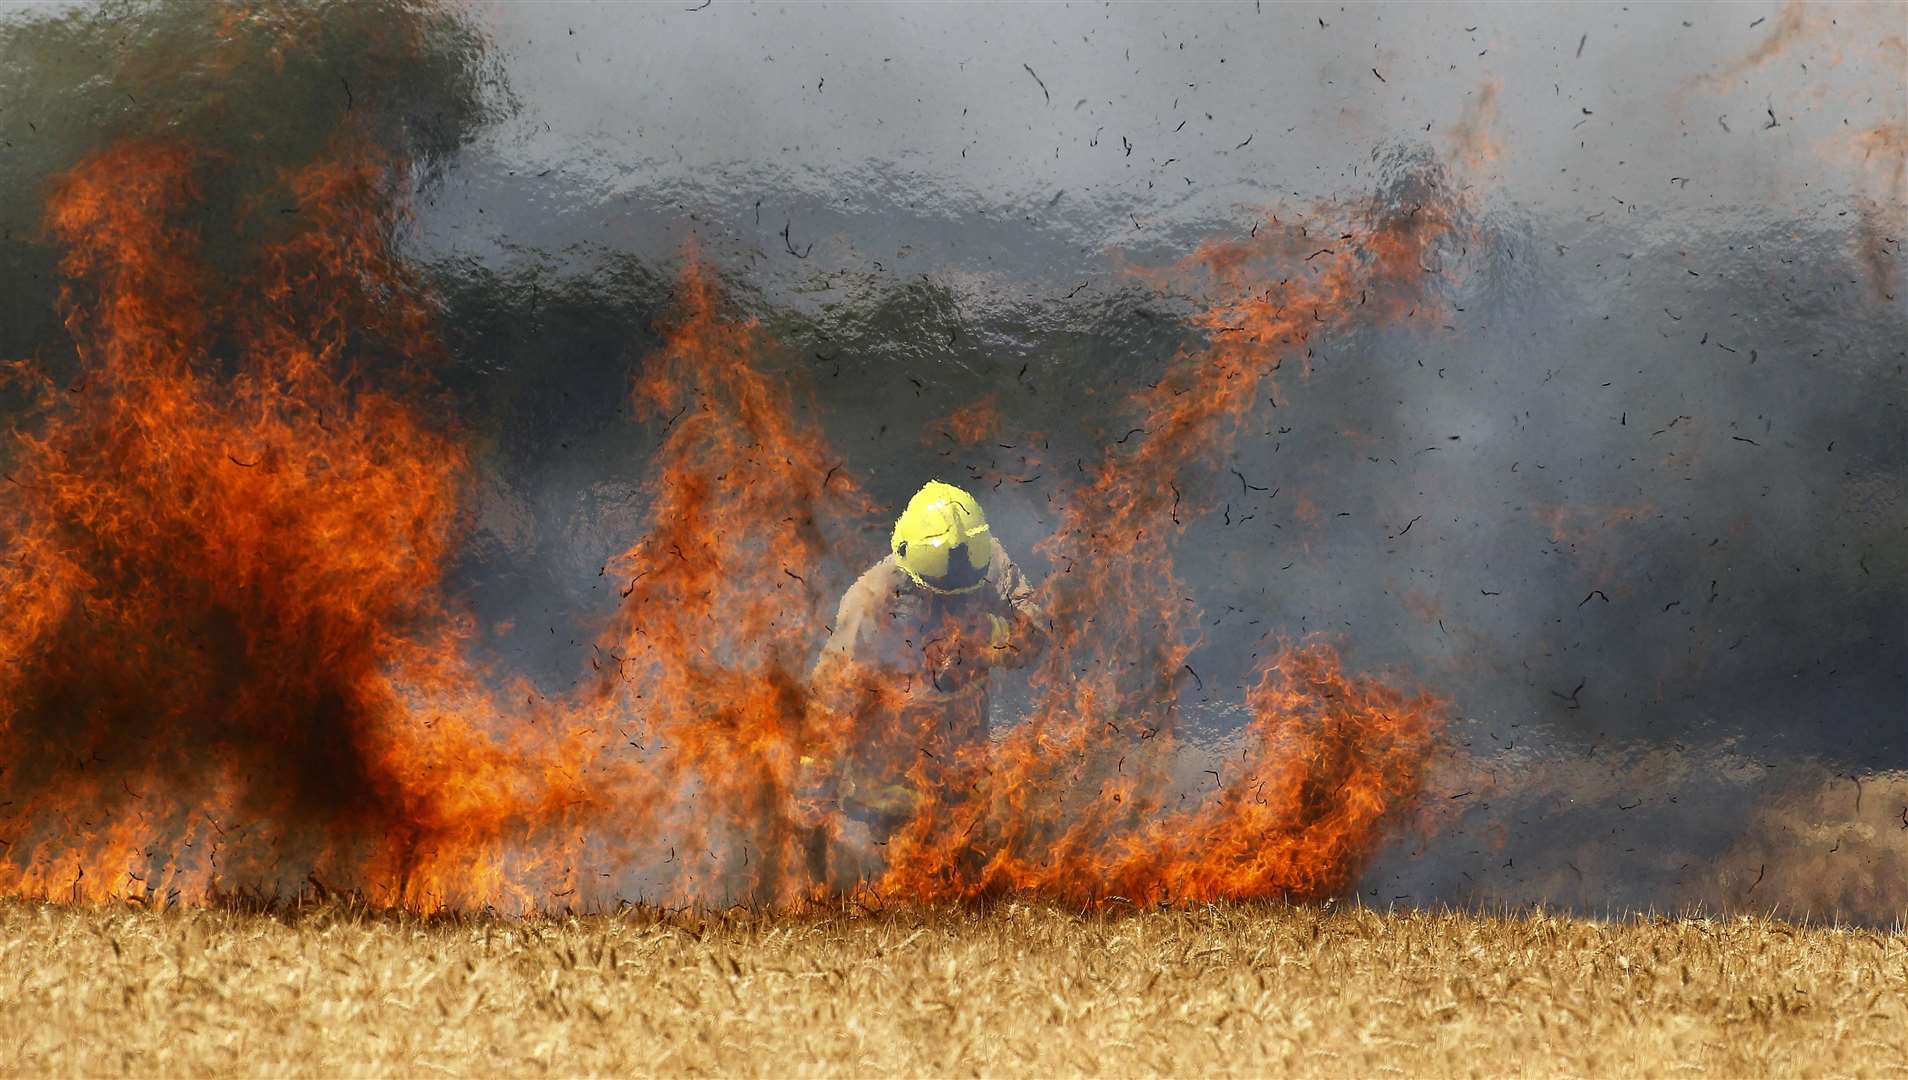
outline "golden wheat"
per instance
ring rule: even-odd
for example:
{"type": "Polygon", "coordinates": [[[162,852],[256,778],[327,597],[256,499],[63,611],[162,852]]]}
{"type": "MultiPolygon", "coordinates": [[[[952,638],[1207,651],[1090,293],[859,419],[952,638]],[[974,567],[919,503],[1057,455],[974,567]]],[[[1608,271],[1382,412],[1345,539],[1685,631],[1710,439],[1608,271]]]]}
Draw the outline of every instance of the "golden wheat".
{"type": "Polygon", "coordinates": [[[1897,934],[1754,919],[1589,921],[1540,913],[1510,917],[1252,906],[1081,916],[1042,906],[828,915],[664,917],[652,912],[522,921],[388,916],[334,906],[272,917],[226,910],[140,911],[0,903],[0,1071],[10,1075],[547,1074],[849,1074],[1730,1075],[1893,1075],[1908,1069],[1908,940],[1897,934]]]}

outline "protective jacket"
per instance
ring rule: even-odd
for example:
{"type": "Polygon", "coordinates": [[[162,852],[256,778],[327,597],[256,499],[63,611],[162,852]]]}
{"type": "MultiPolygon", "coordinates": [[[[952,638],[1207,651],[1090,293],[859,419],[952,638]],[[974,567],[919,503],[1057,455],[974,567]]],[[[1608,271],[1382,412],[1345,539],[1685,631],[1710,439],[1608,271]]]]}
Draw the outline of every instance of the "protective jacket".
{"type": "Polygon", "coordinates": [[[862,733],[840,780],[844,806],[892,826],[905,816],[913,795],[903,777],[920,759],[945,763],[962,747],[984,742],[989,728],[988,672],[993,666],[1020,667],[1038,654],[1048,631],[1031,586],[998,542],[989,537],[990,557],[981,586],[961,593],[938,593],[920,586],[891,554],[862,574],[843,596],[830,637],[817,662],[813,682],[836,707],[853,710],[862,733]]]}

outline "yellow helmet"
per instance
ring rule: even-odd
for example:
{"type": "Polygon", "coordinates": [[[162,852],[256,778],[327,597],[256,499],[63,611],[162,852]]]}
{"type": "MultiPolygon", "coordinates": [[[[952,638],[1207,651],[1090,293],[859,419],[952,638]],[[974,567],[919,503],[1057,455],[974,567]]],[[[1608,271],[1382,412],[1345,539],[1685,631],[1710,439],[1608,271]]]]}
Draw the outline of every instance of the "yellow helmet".
{"type": "Polygon", "coordinates": [[[890,544],[897,563],[915,583],[930,591],[943,594],[966,593],[982,586],[992,553],[988,523],[977,501],[965,490],[936,480],[928,482],[913,496],[895,526],[890,544]]]}

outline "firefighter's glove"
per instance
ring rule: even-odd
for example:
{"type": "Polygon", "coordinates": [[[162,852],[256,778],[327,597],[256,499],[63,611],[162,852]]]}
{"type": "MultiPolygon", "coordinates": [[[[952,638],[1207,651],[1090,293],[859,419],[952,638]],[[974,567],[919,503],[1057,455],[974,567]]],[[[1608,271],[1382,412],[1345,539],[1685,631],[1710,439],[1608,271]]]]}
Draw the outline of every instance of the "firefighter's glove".
{"type": "Polygon", "coordinates": [[[1000,616],[989,613],[987,617],[989,628],[989,647],[995,650],[1001,650],[1009,647],[1012,639],[1012,625],[1010,621],[1000,616]]]}

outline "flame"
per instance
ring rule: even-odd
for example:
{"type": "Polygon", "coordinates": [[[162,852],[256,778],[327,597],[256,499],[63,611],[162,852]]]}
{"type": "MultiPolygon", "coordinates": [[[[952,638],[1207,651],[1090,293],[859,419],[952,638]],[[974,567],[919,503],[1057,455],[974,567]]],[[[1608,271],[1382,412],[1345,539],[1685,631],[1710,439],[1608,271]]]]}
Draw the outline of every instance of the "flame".
{"type": "Polygon", "coordinates": [[[87,160],[53,186],[47,226],[64,247],[65,314],[85,375],[68,389],[43,384],[38,426],[18,432],[0,594],[13,617],[0,626],[0,789],[0,891],[81,899],[197,900],[235,889],[294,890],[309,880],[408,905],[525,898],[526,867],[503,865],[503,838],[556,824],[550,808],[587,797],[519,767],[522,749],[494,735],[494,714],[460,648],[467,627],[444,606],[439,586],[468,462],[454,434],[427,423],[413,399],[438,349],[425,302],[385,243],[397,213],[386,193],[393,170],[364,153],[343,152],[285,178],[300,226],[255,254],[246,282],[220,281],[199,255],[208,238],[187,221],[200,204],[200,161],[181,145],[130,141],[87,160]]]}
{"type": "Polygon", "coordinates": [[[1854,256],[1866,272],[1874,300],[1892,303],[1899,291],[1900,235],[1908,229],[1908,123],[1898,121],[1879,124],[1861,131],[1846,140],[1844,154],[1858,159],[1859,174],[1856,180],[1857,210],[1853,241],[1854,256]]]}
{"type": "Polygon", "coordinates": [[[1113,445],[1072,495],[1046,553],[1060,569],[1041,592],[1057,632],[1033,677],[1036,707],[998,740],[956,747],[889,681],[809,663],[876,512],[787,383],[767,371],[774,343],[725,305],[711,271],[691,256],[663,348],[645,361],[632,397],[662,428],[648,491],[650,531],[610,564],[626,586],[591,662],[601,676],[573,700],[545,701],[470,660],[468,622],[443,598],[442,577],[471,467],[456,429],[433,420],[432,369],[442,357],[427,299],[388,247],[401,205],[389,195],[399,168],[349,144],[283,180],[299,211],[290,233],[251,252],[246,281],[224,280],[207,263],[200,158],[176,144],[129,141],[86,161],[54,186],[48,229],[65,247],[63,308],[86,374],[69,388],[16,366],[41,391],[35,426],[18,432],[0,592],[16,616],[0,629],[1,892],[77,899],[204,900],[235,891],[339,887],[406,908],[490,905],[523,910],[646,889],[652,898],[742,897],[782,907],[851,887],[906,901],[1017,895],[1144,902],[1332,894],[1346,888],[1420,787],[1442,716],[1438,701],[1346,670],[1325,643],[1288,645],[1253,677],[1235,747],[1208,773],[1174,729],[1199,624],[1173,574],[1173,543],[1203,506],[1191,481],[1221,460],[1276,371],[1321,330],[1410,310],[1448,216],[1434,204],[1333,225],[1324,259],[1308,225],[1274,225],[1249,241],[1208,244],[1179,270],[1207,278],[1219,299],[1192,320],[1208,337],[1128,401],[1144,436],[1113,445]],[[829,791],[844,770],[873,767],[910,780],[920,798],[883,853],[863,850],[829,791]]]}
{"type": "Polygon", "coordinates": [[[1472,176],[1481,176],[1497,164],[1502,155],[1502,146],[1496,134],[1499,122],[1498,98],[1503,86],[1501,78],[1492,77],[1485,80],[1464,105],[1458,121],[1450,130],[1447,137],[1451,145],[1455,162],[1472,176]]]}
{"type": "Polygon", "coordinates": [[[1794,45],[1815,35],[1824,27],[1805,0],[1786,0],[1775,21],[1755,47],[1722,70],[1708,77],[1708,85],[1717,89],[1727,87],[1734,79],[1758,69],[1786,52],[1794,45]]]}
{"type": "MultiPolygon", "coordinates": [[[[667,841],[666,889],[687,899],[723,894],[783,905],[845,889],[914,902],[1016,894],[1077,901],[1185,902],[1223,898],[1326,895],[1345,890],[1384,836],[1383,827],[1413,805],[1442,720],[1437,700],[1346,671],[1326,644],[1290,645],[1263,667],[1243,702],[1250,717],[1210,796],[1168,806],[1193,755],[1179,752],[1171,725],[1197,622],[1173,576],[1170,543],[1197,509],[1175,480],[1219,460],[1272,374],[1318,330],[1368,314],[1417,311],[1425,259],[1450,224],[1441,208],[1421,204],[1342,236],[1336,256],[1268,288],[1268,272],[1314,241],[1303,225],[1273,229],[1247,243],[1209,245],[1182,270],[1211,275],[1225,299],[1195,318],[1211,344],[1178,355],[1161,381],[1131,399],[1147,436],[1129,451],[1114,447],[1074,494],[1047,552],[1062,569],[1041,593],[1058,631],[1033,679],[1039,698],[1032,713],[995,740],[963,744],[947,738],[938,709],[921,707],[899,675],[831,661],[802,677],[836,588],[858,529],[883,524],[813,425],[796,422],[794,395],[758,366],[772,347],[753,322],[725,313],[710,273],[693,258],[678,285],[679,317],[636,385],[637,405],[665,426],[651,487],[650,531],[616,563],[628,582],[624,604],[601,647],[606,675],[594,692],[595,727],[624,727],[652,772],[617,798],[627,835],[667,841]],[[830,794],[841,776],[873,773],[909,781],[917,797],[912,812],[878,853],[830,794]]],[[[968,630],[953,624],[928,631],[949,655],[961,655],[968,630]]],[[[963,413],[991,415],[987,401],[963,413]]]]}
{"type": "Polygon", "coordinates": [[[1244,704],[1251,718],[1211,793],[1183,808],[1169,803],[1179,762],[1174,733],[1179,690],[1199,677],[1189,663],[1198,622],[1173,572],[1172,542],[1198,510],[1190,480],[1222,459],[1270,380],[1289,358],[1303,368],[1312,335],[1366,315],[1415,313],[1425,260],[1451,225],[1441,205],[1424,204],[1317,232],[1302,224],[1261,226],[1249,240],[1206,244],[1180,270],[1209,280],[1220,299],[1192,318],[1208,343],[1179,353],[1157,382],[1128,399],[1141,438],[1127,450],[1116,443],[1067,502],[1061,524],[1043,548],[1058,569],[1043,592],[1056,637],[1032,679],[1038,697],[1029,717],[992,745],[967,750],[938,778],[918,761],[910,774],[933,791],[894,840],[877,892],[914,897],[961,898],[1028,892],[1088,903],[1116,896],[1138,904],[1276,896],[1317,897],[1344,890],[1373,851],[1386,823],[1414,801],[1440,725],[1442,706],[1428,695],[1402,693],[1373,678],[1346,675],[1335,653],[1322,642],[1288,647],[1263,667],[1244,704]]]}
{"type": "Polygon", "coordinates": [[[719,883],[764,902],[789,903],[810,891],[806,844],[818,822],[801,789],[802,756],[837,758],[848,733],[812,700],[804,673],[824,620],[816,614],[826,556],[869,511],[864,497],[815,427],[796,422],[792,393],[756,367],[768,344],[752,321],[724,316],[709,272],[693,257],[677,285],[681,313],[635,388],[638,407],[668,420],[651,488],[651,531],[616,561],[628,584],[623,605],[600,647],[612,665],[594,693],[593,707],[608,725],[637,721],[632,742],[650,749],[649,774],[620,808],[626,831],[668,843],[670,889],[686,898],[710,897],[719,883]],[[708,853],[701,867],[682,856],[708,853]]]}
{"type": "MultiPolygon", "coordinates": [[[[1802,45],[1811,48],[1803,63],[1834,70],[1849,62],[1881,65],[1884,71],[1899,71],[1908,46],[1901,31],[1901,21],[1894,5],[1837,5],[1810,3],[1805,0],[1787,0],[1752,48],[1711,73],[1689,77],[1676,94],[1680,100],[1693,91],[1714,94],[1729,93],[1749,76],[1767,71],[1774,61],[1790,56],[1802,45]]],[[[1829,86],[1817,86],[1810,91],[1817,96],[1834,94],[1829,86]]],[[[1749,26],[1753,30],[1767,20],[1759,18],[1749,26]]]]}
{"type": "Polygon", "coordinates": [[[931,442],[937,438],[963,445],[977,444],[994,437],[1002,425],[997,396],[991,394],[956,409],[941,419],[929,422],[924,430],[923,442],[931,442]]]}
{"type": "Polygon", "coordinates": [[[1634,505],[1581,503],[1534,507],[1530,513],[1547,529],[1552,541],[1570,551],[1593,549],[1595,540],[1606,531],[1645,520],[1656,513],[1656,506],[1646,501],[1634,505]]]}

